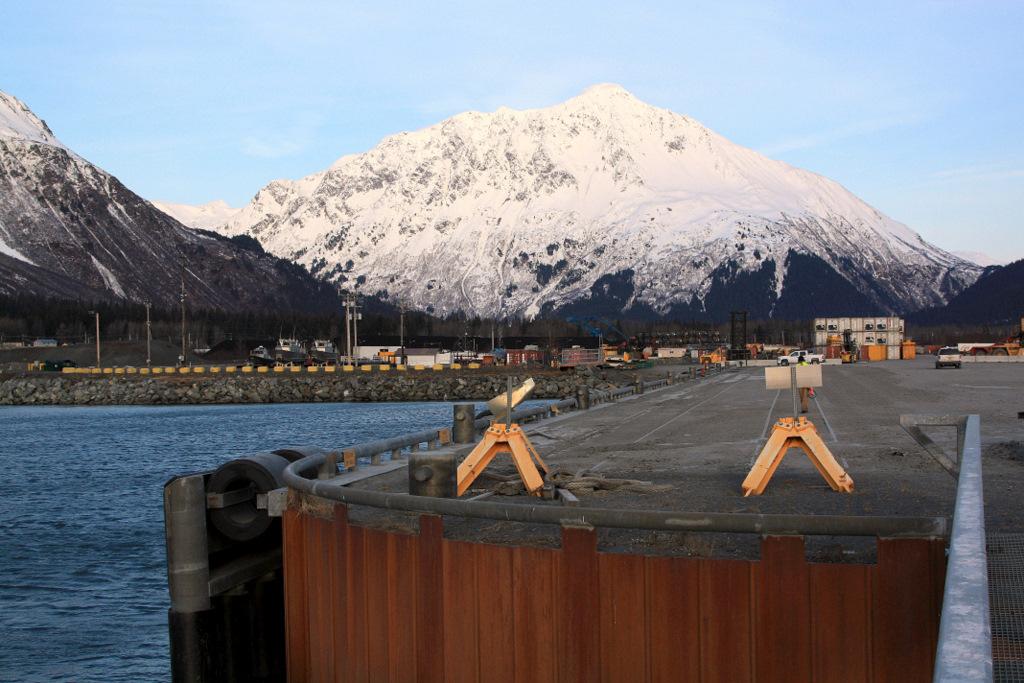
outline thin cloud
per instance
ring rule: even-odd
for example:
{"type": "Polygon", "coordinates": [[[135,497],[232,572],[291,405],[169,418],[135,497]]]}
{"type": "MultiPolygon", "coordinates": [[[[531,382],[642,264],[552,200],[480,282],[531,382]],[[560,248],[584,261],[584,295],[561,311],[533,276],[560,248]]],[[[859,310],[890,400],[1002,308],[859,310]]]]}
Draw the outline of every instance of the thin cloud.
{"type": "Polygon", "coordinates": [[[1018,178],[1024,178],[1024,169],[1018,168],[1010,168],[999,165],[972,165],[933,172],[929,177],[936,182],[986,182],[1018,178]]]}
{"type": "Polygon", "coordinates": [[[857,122],[829,130],[788,139],[760,148],[759,151],[766,156],[773,156],[783,154],[788,152],[824,146],[842,140],[869,134],[914,123],[921,119],[917,116],[895,116],[857,122]]]}
{"type": "Polygon", "coordinates": [[[311,117],[306,118],[282,130],[274,131],[263,131],[243,137],[240,141],[240,148],[243,153],[252,157],[268,159],[282,158],[299,154],[312,146],[320,122],[311,117]]]}

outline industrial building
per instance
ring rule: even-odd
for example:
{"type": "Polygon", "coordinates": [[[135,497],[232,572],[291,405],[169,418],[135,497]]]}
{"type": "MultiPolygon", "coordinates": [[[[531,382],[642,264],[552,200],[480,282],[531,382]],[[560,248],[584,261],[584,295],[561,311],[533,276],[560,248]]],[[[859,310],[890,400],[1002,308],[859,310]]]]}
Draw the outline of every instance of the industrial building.
{"type": "Polygon", "coordinates": [[[824,317],[814,319],[814,347],[824,353],[827,347],[854,344],[859,349],[874,345],[886,346],[885,359],[900,360],[902,347],[905,337],[905,327],[903,318],[891,316],[881,317],[824,317]]]}

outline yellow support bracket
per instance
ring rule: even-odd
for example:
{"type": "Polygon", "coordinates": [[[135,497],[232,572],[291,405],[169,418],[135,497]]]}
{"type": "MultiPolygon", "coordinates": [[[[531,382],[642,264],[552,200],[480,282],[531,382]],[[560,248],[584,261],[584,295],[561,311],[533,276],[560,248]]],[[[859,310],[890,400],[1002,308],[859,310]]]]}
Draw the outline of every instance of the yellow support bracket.
{"type": "Polygon", "coordinates": [[[457,495],[461,496],[486,468],[496,455],[509,452],[528,493],[537,496],[541,495],[544,482],[539,470],[548,473],[549,469],[532,445],[517,423],[508,424],[494,423],[485,432],[482,439],[459,466],[457,472],[457,495]]]}
{"type": "Polygon", "coordinates": [[[835,459],[819,435],[814,425],[805,418],[782,418],[774,426],[771,435],[741,486],[745,496],[762,494],[789,448],[800,448],[805,452],[820,474],[834,491],[850,493],[854,490],[854,481],[835,459]]]}

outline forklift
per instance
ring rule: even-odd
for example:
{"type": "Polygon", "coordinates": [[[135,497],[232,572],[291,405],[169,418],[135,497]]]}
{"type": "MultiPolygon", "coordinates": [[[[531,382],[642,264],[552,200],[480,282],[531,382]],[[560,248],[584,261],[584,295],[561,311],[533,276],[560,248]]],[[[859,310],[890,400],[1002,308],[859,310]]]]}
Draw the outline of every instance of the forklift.
{"type": "Polygon", "coordinates": [[[856,342],[852,337],[852,331],[848,329],[843,331],[843,345],[841,355],[841,360],[843,364],[857,363],[858,359],[858,347],[856,342]]]}

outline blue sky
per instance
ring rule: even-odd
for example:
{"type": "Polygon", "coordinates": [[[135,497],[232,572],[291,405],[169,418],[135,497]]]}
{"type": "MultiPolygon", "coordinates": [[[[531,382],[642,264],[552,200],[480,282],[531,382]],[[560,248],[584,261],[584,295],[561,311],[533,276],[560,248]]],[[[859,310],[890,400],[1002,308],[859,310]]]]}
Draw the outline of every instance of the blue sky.
{"type": "Polygon", "coordinates": [[[497,3],[187,2],[6,0],[0,20],[0,88],[24,100],[64,142],[145,197],[193,204],[221,198],[240,206],[270,179],[299,177],[322,169],[343,154],[366,150],[387,134],[425,126],[464,110],[544,106],[557,103],[598,82],[618,82],[644,100],[691,116],[736,142],[839,181],[868,202],[944,248],[984,251],[1001,258],[1024,258],[1024,2],[744,3],[507,2],[497,3]]]}

